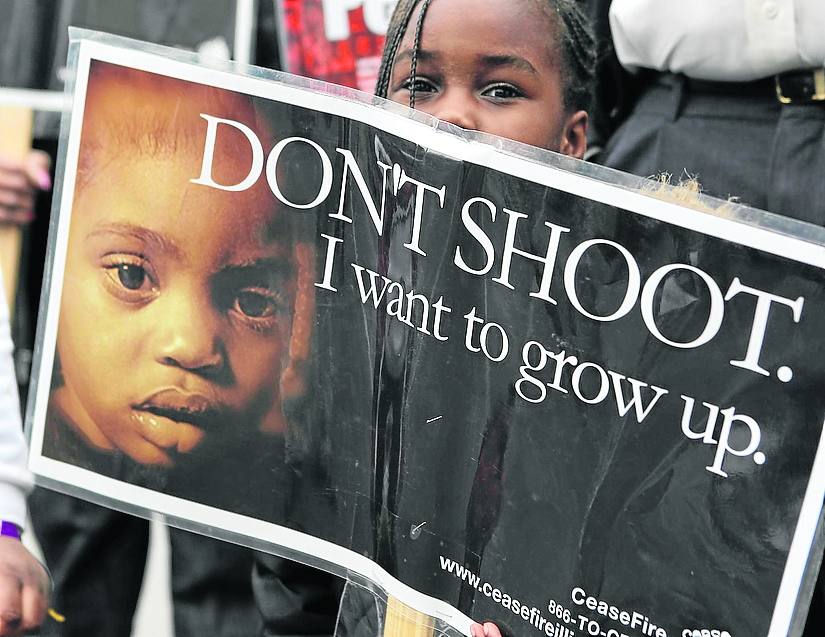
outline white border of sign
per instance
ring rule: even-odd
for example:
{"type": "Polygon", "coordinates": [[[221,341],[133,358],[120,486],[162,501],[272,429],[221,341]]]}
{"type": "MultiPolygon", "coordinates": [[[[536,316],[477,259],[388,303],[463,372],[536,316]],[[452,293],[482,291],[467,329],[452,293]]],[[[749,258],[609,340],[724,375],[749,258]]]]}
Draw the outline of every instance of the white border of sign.
{"type": "MultiPolygon", "coordinates": [[[[68,240],[68,225],[70,220],[87,80],[91,59],[100,60],[291,104],[348,118],[416,142],[434,151],[578,195],[668,223],[825,269],[825,246],[656,199],[648,195],[573,172],[499,151],[488,145],[463,138],[398,113],[277,82],[220,71],[170,59],[152,53],[116,47],[99,42],[83,41],[80,45],[74,100],[52,273],[31,436],[32,450],[39,450],[42,446],[68,240]]],[[[183,518],[239,536],[281,545],[335,564],[375,582],[390,595],[469,634],[470,620],[448,604],[423,595],[394,579],[373,562],[355,552],[287,528],[131,485],[45,457],[38,451],[32,451],[29,468],[38,475],[98,493],[103,496],[176,518],[183,518]]],[[[818,523],[825,490],[825,428],[820,441],[774,609],[768,637],[785,637],[790,629],[795,604],[818,523]]]]}

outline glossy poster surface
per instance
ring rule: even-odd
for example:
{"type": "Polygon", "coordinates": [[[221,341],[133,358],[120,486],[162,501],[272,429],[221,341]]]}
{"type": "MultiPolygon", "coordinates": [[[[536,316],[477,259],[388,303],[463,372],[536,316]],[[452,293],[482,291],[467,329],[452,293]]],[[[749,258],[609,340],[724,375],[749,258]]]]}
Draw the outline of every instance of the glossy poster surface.
{"type": "Polygon", "coordinates": [[[75,103],[66,141],[60,213],[53,226],[50,286],[40,337],[37,394],[29,409],[33,468],[42,482],[135,513],[159,512],[187,527],[295,556],[340,573],[356,572],[410,604],[465,629],[467,617],[492,619],[516,635],[682,636],[705,630],[735,637],[788,634],[808,560],[818,557],[813,541],[823,496],[822,438],[825,363],[818,352],[825,305],[825,254],[817,228],[781,223],[769,215],[734,206],[696,211],[635,190],[619,174],[499,141],[496,146],[393,106],[380,107],[288,84],[199,67],[176,58],[85,41],[78,47],[75,103]]]}

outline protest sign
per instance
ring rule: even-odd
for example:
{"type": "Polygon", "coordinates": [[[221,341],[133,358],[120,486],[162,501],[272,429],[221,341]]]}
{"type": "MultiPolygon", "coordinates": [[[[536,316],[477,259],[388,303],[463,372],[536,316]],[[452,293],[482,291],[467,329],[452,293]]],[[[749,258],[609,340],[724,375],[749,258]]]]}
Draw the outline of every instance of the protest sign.
{"type": "Polygon", "coordinates": [[[411,606],[466,630],[466,616],[495,621],[518,635],[636,637],[788,635],[808,600],[811,572],[822,550],[814,541],[825,491],[822,444],[825,363],[817,352],[825,303],[823,230],[735,205],[700,198],[692,208],[652,196],[637,179],[543,151],[450,127],[417,113],[336,87],[325,92],[259,69],[247,74],[197,65],[174,53],[85,40],[76,45],[75,107],[67,123],[59,213],[53,218],[50,274],[39,339],[36,392],[29,407],[33,468],[41,482],[134,513],[158,512],[183,526],[293,556],[341,574],[357,573],[411,606]]]}

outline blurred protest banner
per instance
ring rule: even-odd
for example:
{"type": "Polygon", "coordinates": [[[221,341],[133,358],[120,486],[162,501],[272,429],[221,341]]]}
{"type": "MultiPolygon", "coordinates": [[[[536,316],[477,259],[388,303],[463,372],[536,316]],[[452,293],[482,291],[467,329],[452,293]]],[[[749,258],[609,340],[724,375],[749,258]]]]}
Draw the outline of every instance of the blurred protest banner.
{"type": "Polygon", "coordinates": [[[369,92],[374,91],[387,25],[397,0],[274,0],[279,18],[283,71],[314,78],[369,92]]]}

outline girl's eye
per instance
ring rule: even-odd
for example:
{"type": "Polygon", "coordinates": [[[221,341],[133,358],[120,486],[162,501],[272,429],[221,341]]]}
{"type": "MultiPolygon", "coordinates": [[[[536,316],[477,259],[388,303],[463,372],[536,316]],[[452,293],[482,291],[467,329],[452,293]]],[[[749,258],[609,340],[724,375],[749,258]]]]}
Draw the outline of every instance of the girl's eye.
{"type": "Polygon", "coordinates": [[[434,83],[430,80],[424,77],[418,76],[407,78],[401,86],[404,89],[413,92],[417,94],[422,93],[434,93],[437,89],[434,83]]]}
{"type": "Polygon", "coordinates": [[[508,84],[495,84],[485,88],[482,92],[482,95],[496,99],[503,100],[514,99],[521,98],[525,96],[523,92],[515,86],[508,84]]]}

